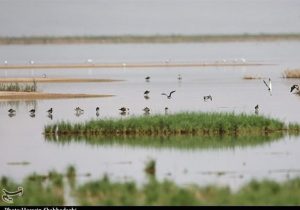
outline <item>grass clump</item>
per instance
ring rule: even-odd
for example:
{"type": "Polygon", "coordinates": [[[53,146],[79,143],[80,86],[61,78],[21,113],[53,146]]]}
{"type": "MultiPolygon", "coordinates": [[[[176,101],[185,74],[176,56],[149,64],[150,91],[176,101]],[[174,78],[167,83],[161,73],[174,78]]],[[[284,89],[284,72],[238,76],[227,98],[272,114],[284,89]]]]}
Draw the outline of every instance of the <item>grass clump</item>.
{"type": "Polygon", "coordinates": [[[65,135],[75,136],[79,135],[92,136],[154,136],[177,135],[213,135],[217,136],[224,135],[232,135],[236,136],[243,135],[265,135],[274,131],[281,131],[287,129],[284,123],[276,119],[272,119],[257,115],[238,114],[230,113],[183,112],[171,115],[162,115],[144,116],[132,117],[124,119],[107,119],[91,120],[85,123],[78,123],[72,124],[68,122],[62,122],[55,124],[45,126],[44,131],[44,135],[56,135],[60,136],[65,135]]]}
{"type": "Polygon", "coordinates": [[[60,205],[64,205],[63,192],[62,175],[54,171],[50,171],[48,175],[43,175],[45,176],[35,174],[35,173],[31,175],[24,179],[22,183],[18,184],[6,177],[2,177],[0,184],[0,189],[5,189],[9,191],[15,191],[19,187],[23,187],[24,191],[22,196],[13,197],[13,203],[9,204],[1,201],[1,205],[60,205]]]}
{"type": "Polygon", "coordinates": [[[15,83],[5,84],[7,83],[1,83],[0,86],[0,91],[7,91],[24,92],[36,92],[37,90],[37,84],[35,80],[34,79],[32,84],[21,84],[17,82],[15,83]]]}
{"type": "Polygon", "coordinates": [[[300,78],[300,69],[288,69],[284,71],[283,74],[283,78],[300,78]]]}
{"type": "Polygon", "coordinates": [[[96,181],[90,182],[79,187],[77,191],[77,197],[79,200],[80,205],[155,205],[153,206],[162,205],[180,206],[183,205],[300,205],[300,179],[296,178],[282,183],[278,183],[270,180],[256,181],[254,180],[247,184],[238,191],[234,193],[227,187],[220,187],[212,186],[200,187],[195,185],[179,186],[172,182],[167,180],[160,182],[152,178],[148,183],[141,187],[137,187],[134,182],[118,183],[113,183],[106,177],[96,181]]]}

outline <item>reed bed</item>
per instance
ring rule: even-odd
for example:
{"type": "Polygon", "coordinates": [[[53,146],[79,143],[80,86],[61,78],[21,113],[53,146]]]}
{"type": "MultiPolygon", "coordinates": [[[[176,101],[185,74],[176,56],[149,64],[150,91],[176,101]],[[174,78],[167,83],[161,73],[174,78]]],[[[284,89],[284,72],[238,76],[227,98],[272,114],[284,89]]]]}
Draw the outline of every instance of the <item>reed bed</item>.
{"type": "Polygon", "coordinates": [[[300,69],[288,69],[284,71],[283,74],[283,78],[300,78],[300,69]]]}
{"type": "Polygon", "coordinates": [[[264,77],[250,75],[246,75],[242,78],[245,80],[253,80],[260,79],[264,79],[264,77]]]}
{"type": "Polygon", "coordinates": [[[37,83],[34,79],[33,82],[28,84],[29,83],[18,83],[18,82],[6,84],[7,83],[1,83],[0,86],[0,91],[6,91],[23,92],[36,92],[37,90],[37,83]]]}
{"type": "Polygon", "coordinates": [[[109,119],[91,120],[84,123],[71,123],[62,121],[55,124],[44,126],[44,135],[71,136],[157,136],[180,135],[214,135],[218,136],[229,135],[238,136],[242,135],[246,136],[257,135],[265,135],[275,131],[281,131],[289,129],[284,123],[276,119],[272,119],[257,115],[238,114],[230,113],[220,113],[188,112],[168,115],[136,116],[124,119],[109,119]]]}

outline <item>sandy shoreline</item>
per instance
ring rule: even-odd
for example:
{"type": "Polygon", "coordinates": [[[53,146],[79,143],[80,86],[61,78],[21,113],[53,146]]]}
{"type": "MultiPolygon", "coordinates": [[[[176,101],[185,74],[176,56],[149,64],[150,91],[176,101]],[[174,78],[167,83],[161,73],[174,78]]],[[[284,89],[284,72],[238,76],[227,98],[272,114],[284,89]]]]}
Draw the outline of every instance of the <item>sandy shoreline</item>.
{"type": "Polygon", "coordinates": [[[92,94],[73,94],[57,93],[53,93],[33,92],[22,92],[4,91],[0,91],[0,99],[10,99],[14,100],[27,99],[58,99],[77,98],[83,98],[102,97],[111,97],[115,95],[92,94]]]}
{"type": "Polygon", "coordinates": [[[271,65],[275,65],[273,64],[258,63],[246,62],[240,62],[236,61],[238,62],[214,62],[210,63],[202,62],[177,63],[176,62],[170,63],[165,62],[149,63],[94,63],[72,64],[18,64],[2,64],[0,65],[0,69],[6,69],[4,70],[15,69],[69,69],[92,68],[148,68],[171,67],[196,67],[219,66],[223,67],[230,66],[252,66],[271,65]]]}
{"type": "Polygon", "coordinates": [[[36,77],[34,78],[0,78],[0,83],[14,83],[18,82],[23,83],[32,83],[33,81],[41,83],[72,83],[97,82],[112,82],[123,81],[125,80],[121,80],[103,79],[92,79],[86,78],[88,79],[76,78],[46,78],[36,77]]]}

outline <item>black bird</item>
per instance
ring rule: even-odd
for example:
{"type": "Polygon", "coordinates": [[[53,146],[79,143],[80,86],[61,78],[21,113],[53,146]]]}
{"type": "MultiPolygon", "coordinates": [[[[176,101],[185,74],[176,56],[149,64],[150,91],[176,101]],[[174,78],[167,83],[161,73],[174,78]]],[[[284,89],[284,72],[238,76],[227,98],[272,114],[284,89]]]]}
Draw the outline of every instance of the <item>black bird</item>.
{"type": "Polygon", "coordinates": [[[47,112],[49,113],[47,114],[52,114],[53,112],[53,108],[50,108],[47,112]]]}
{"type": "Polygon", "coordinates": [[[150,108],[146,107],[143,109],[145,115],[149,115],[150,113],[150,108]]]}
{"type": "Polygon", "coordinates": [[[171,99],[171,95],[175,92],[177,92],[174,90],[175,91],[171,91],[168,96],[166,93],[162,93],[161,95],[166,95],[168,99],[171,99]]]}
{"type": "Polygon", "coordinates": [[[178,80],[181,81],[182,79],[182,78],[181,74],[178,74],[178,80]]]}
{"type": "Polygon", "coordinates": [[[299,85],[293,85],[291,88],[290,92],[291,92],[295,89],[299,91],[299,85]]]}
{"type": "Polygon", "coordinates": [[[77,112],[83,112],[84,110],[79,107],[76,107],[75,110],[77,112]]]}
{"type": "Polygon", "coordinates": [[[129,108],[123,107],[122,106],[119,110],[122,112],[130,111],[129,110],[129,108]]]}
{"type": "Polygon", "coordinates": [[[259,110],[259,105],[256,105],[255,108],[255,114],[258,114],[259,110]]]}
{"type": "Polygon", "coordinates": [[[100,108],[98,107],[96,107],[96,112],[99,112],[100,108]]]}
{"type": "Polygon", "coordinates": [[[34,115],[35,113],[35,109],[32,109],[28,112],[30,112],[30,114],[34,115]]]}
{"type": "Polygon", "coordinates": [[[148,95],[150,92],[151,91],[147,90],[144,92],[144,95],[148,95]]]}
{"type": "Polygon", "coordinates": [[[212,102],[212,96],[210,95],[202,97],[204,98],[204,101],[206,101],[210,99],[212,102]]]}
{"type": "Polygon", "coordinates": [[[50,112],[47,117],[51,119],[52,121],[53,117],[53,116],[50,112]]]}
{"type": "Polygon", "coordinates": [[[150,78],[150,76],[148,76],[144,79],[148,82],[149,82],[150,78]]]}
{"type": "Polygon", "coordinates": [[[9,109],[8,112],[12,114],[16,113],[16,110],[12,109],[9,109]]]}

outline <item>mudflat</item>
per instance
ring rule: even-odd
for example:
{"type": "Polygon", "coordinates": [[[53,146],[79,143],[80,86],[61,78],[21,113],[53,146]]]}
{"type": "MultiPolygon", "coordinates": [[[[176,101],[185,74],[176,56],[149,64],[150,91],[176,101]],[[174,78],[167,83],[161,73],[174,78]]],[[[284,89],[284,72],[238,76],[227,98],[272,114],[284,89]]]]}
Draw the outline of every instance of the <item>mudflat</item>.
{"type": "Polygon", "coordinates": [[[10,99],[14,100],[27,99],[58,99],[77,98],[83,98],[102,97],[111,97],[115,95],[94,94],[83,94],[55,93],[34,92],[24,92],[4,91],[0,91],[0,99],[10,99]]]}

